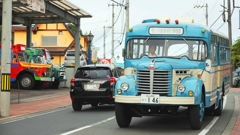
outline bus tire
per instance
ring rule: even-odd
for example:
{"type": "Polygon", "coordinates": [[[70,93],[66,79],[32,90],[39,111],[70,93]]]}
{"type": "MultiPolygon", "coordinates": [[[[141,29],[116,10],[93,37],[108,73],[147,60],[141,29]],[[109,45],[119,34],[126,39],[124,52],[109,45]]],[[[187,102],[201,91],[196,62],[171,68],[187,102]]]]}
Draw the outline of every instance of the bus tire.
{"type": "Polygon", "coordinates": [[[219,103],[217,109],[216,108],[213,112],[215,117],[216,116],[221,116],[223,108],[223,96],[219,101],[219,103]]]}
{"type": "Polygon", "coordinates": [[[129,127],[130,123],[131,123],[132,117],[129,113],[128,115],[128,107],[126,105],[118,103],[115,103],[115,113],[117,122],[119,127],[129,127]]]}
{"type": "Polygon", "coordinates": [[[190,106],[188,107],[189,109],[189,121],[190,125],[193,130],[199,130],[201,127],[204,116],[204,109],[203,94],[202,96],[201,100],[202,99],[199,105],[190,106]]]}

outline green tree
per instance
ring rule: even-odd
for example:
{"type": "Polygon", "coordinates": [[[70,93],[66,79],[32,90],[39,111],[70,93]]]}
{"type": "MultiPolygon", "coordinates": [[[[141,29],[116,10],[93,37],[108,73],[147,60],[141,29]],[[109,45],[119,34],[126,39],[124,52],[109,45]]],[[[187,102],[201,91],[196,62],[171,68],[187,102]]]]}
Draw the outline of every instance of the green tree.
{"type": "Polygon", "coordinates": [[[236,67],[240,66],[240,37],[238,37],[238,38],[235,42],[231,47],[231,58],[233,66],[236,67]]]}
{"type": "MultiPolygon", "coordinates": [[[[71,23],[68,23],[66,24],[73,34],[74,33],[76,32],[75,29],[75,25],[71,23]]],[[[80,28],[80,35],[82,35],[82,30],[80,28]]]]}

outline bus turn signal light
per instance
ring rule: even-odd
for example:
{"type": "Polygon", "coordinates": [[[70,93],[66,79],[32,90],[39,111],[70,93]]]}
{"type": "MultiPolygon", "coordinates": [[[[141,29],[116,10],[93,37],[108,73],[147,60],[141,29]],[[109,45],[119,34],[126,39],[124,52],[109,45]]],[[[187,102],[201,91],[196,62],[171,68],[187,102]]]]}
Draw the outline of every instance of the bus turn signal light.
{"type": "Polygon", "coordinates": [[[159,25],[160,21],[159,18],[158,20],[157,18],[156,21],[159,25]]]}
{"type": "Polygon", "coordinates": [[[178,24],[180,22],[177,20],[175,20],[175,23],[178,24]]]}
{"type": "Polygon", "coordinates": [[[167,18],[166,23],[169,24],[169,20],[167,18]]]}

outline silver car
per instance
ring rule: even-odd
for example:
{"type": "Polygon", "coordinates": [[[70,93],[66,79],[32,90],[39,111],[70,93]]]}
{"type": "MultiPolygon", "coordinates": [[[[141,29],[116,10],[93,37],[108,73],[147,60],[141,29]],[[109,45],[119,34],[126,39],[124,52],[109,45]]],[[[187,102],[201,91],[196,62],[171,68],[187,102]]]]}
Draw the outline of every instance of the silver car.
{"type": "MultiPolygon", "coordinates": [[[[64,62],[64,66],[75,66],[75,50],[67,50],[67,51],[65,55],[64,62]]],[[[80,66],[88,65],[87,64],[87,63],[85,59],[83,54],[80,53],[79,55],[80,59],[80,66]]]]}

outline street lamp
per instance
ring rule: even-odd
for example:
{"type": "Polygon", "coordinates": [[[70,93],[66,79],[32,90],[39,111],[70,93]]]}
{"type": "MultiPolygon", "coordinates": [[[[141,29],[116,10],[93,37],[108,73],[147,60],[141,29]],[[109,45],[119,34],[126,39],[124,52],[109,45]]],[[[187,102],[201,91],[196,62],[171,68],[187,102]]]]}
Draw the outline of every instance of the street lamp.
{"type": "Polygon", "coordinates": [[[91,43],[93,39],[94,36],[91,32],[90,30],[90,32],[87,36],[88,40],[88,64],[92,64],[91,60],[92,54],[91,47],[91,43]]]}

